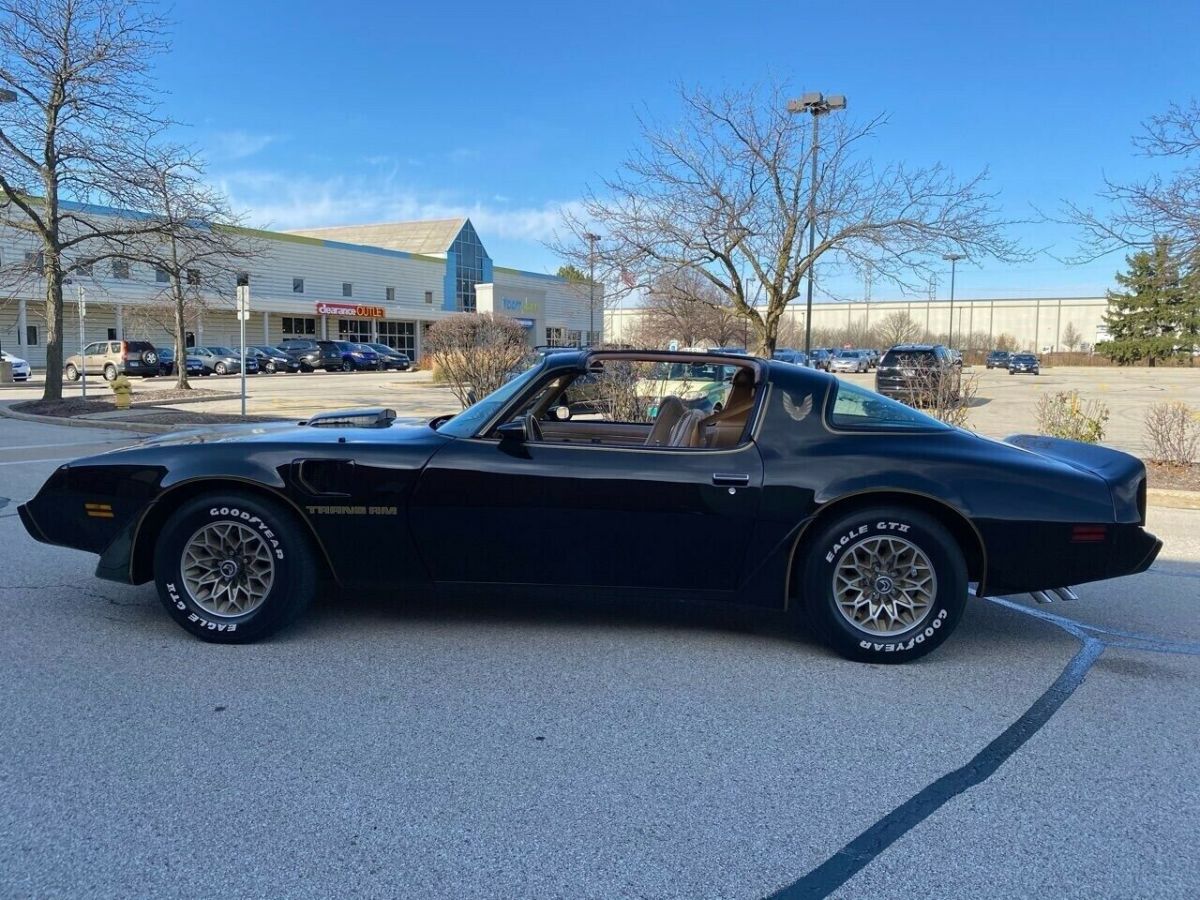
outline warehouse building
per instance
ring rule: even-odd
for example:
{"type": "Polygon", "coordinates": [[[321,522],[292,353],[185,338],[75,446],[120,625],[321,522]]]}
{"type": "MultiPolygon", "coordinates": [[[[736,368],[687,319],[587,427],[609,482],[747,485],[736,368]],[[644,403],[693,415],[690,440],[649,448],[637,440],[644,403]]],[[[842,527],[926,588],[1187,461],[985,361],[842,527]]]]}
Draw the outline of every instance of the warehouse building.
{"type": "MultiPolygon", "coordinates": [[[[964,349],[973,344],[979,349],[991,347],[1002,334],[1014,338],[1019,348],[1040,353],[1090,348],[1108,337],[1103,319],[1108,306],[1105,297],[961,298],[952,304],[947,300],[854,301],[815,303],[813,307],[813,332],[865,332],[895,314],[906,315],[916,326],[917,340],[946,339],[952,333],[954,346],[964,349]],[[1067,346],[1067,335],[1077,337],[1073,348],[1067,346]]],[[[605,332],[612,341],[636,343],[639,323],[646,313],[638,307],[610,310],[606,315],[605,332]]],[[[788,305],[783,321],[796,332],[803,333],[805,310],[803,302],[788,305]]]]}
{"type": "MultiPolygon", "coordinates": [[[[589,300],[587,285],[573,284],[560,277],[495,265],[469,218],[318,229],[302,232],[245,231],[262,251],[218,290],[200,286],[205,301],[188,322],[188,341],[194,345],[238,345],[240,325],[233,305],[233,280],[250,285],[251,313],[247,326],[247,343],[275,344],[287,337],[306,336],[385,343],[420,359],[424,331],[439,319],[460,311],[497,312],[515,319],[527,330],[529,345],[576,346],[588,342],[589,300]]],[[[64,348],[67,355],[80,347],[79,298],[84,300],[83,340],[138,338],[162,345],[171,342],[167,274],[155,267],[117,259],[94,263],[90,271],[74,274],[64,289],[64,348]]],[[[0,222],[0,346],[40,368],[45,362],[44,281],[38,276],[39,254],[33,237],[0,222]]],[[[122,215],[116,210],[79,206],[80,213],[96,220],[122,215]]]]}

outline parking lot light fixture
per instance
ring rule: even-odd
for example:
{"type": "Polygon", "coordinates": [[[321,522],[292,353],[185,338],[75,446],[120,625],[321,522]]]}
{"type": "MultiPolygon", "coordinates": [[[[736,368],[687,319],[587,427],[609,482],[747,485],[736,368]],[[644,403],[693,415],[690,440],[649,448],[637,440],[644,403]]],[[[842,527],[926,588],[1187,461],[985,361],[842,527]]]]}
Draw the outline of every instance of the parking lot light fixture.
{"type": "Polygon", "coordinates": [[[950,311],[949,343],[952,350],[954,346],[954,327],[953,310],[955,295],[955,286],[956,266],[957,262],[966,258],[965,254],[955,253],[943,254],[943,259],[951,262],[950,311]]]}
{"type": "Polygon", "coordinates": [[[811,331],[815,261],[813,257],[815,242],[816,197],[818,170],[819,142],[819,120],[820,116],[836,110],[844,110],[847,106],[846,95],[838,94],[824,95],[819,92],[807,92],[797,99],[789,101],[787,109],[790,114],[808,113],[812,116],[813,134],[811,153],[811,177],[808,216],[808,244],[809,266],[808,270],[805,330],[805,353],[811,352],[811,331]]]}

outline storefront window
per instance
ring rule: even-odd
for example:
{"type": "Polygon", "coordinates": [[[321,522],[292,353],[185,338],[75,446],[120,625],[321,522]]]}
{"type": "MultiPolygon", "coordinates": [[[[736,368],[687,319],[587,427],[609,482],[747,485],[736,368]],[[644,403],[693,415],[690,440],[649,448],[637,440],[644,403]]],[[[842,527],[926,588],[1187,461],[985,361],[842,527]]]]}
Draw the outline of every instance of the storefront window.
{"type": "Polygon", "coordinates": [[[372,342],[371,320],[367,319],[338,319],[338,339],[343,341],[360,342],[372,342]]]}
{"type": "Polygon", "coordinates": [[[378,342],[405,353],[412,359],[416,360],[415,347],[415,325],[411,322],[380,321],[378,325],[378,342]]]}

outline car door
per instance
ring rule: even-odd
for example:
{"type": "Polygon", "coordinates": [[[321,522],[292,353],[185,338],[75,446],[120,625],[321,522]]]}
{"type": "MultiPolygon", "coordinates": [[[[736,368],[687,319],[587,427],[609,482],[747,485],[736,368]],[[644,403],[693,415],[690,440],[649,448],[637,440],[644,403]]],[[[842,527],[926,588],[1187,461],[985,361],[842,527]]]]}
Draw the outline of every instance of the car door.
{"type": "Polygon", "coordinates": [[[85,347],[83,354],[82,364],[87,374],[92,374],[103,370],[104,353],[106,346],[106,342],[93,342],[85,347]]]}
{"type": "Polygon", "coordinates": [[[415,490],[411,510],[418,547],[434,581],[443,585],[467,583],[580,586],[715,598],[733,591],[743,577],[749,539],[760,502],[763,477],[762,460],[753,441],[731,450],[646,448],[462,438],[450,441],[427,463],[415,490]]]}

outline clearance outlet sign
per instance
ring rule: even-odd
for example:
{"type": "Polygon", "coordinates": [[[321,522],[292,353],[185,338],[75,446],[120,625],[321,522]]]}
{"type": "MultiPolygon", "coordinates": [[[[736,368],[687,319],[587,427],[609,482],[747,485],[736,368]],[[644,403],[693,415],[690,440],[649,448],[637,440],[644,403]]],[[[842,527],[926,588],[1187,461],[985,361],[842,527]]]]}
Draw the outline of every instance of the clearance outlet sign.
{"type": "Polygon", "coordinates": [[[349,318],[384,318],[386,314],[384,307],[361,305],[334,303],[317,303],[316,312],[321,315],[328,315],[349,318]]]}

